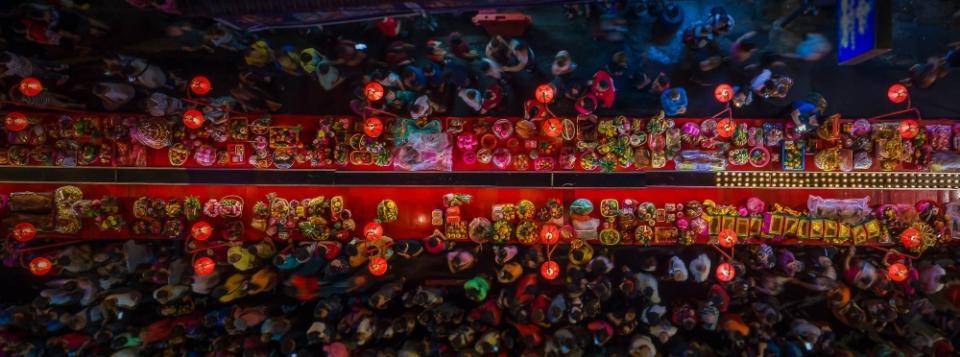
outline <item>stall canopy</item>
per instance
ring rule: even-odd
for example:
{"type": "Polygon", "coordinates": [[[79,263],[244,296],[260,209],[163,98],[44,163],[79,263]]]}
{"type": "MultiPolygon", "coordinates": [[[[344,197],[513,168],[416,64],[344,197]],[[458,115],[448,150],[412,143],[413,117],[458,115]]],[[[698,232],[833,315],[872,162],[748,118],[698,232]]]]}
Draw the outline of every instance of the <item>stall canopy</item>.
{"type": "Polygon", "coordinates": [[[472,11],[484,9],[500,9],[542,5],[583,2],[584,1],[556,0],[425,0],[403,1],[361,0],[275,0],[271,1],[253,0],[184,0],[181,5],[185,13],[200,16],[208,16],[242,30],[255,31],[277,28],[293,28],[372,20],[390,16],[398,17],[449,12],[472,11]]]}

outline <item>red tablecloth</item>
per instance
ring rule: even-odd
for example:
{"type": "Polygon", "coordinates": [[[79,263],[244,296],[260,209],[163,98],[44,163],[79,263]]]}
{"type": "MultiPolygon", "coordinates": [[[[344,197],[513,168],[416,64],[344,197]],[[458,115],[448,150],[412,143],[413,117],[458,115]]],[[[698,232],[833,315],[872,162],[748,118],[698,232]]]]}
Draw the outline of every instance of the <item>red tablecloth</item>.
{"type": "MultiPolygon", "coordinates": [[[[555,189],[451,187],[332,187],[193,185],[187,186],[165,185],[77,185],[82,189],[85,199],[98,199],[106,194],[120,198],[128,229],[134,219],[130,213],[133,201],[142,196],[165,198],[182,198],[189,195],[198,196],[201,202],[229,195],[239,195],[245,202],[242,220],[245,226],[245,240],[260,240],[265,234],[250,228],[253,205],[258,201],[266,201],[266,195],[270,192],[287,199],[303,199],[322,195],[328,198],[337,195],[344,197],[345,208],[350,210],[359,228],[377,217],[377,203],[386,198],[394,200],[399,208],[399,220],[384,224],[384,234],[395,239],[417,239],[429,236],[435,227],[431,226],[431,211],[442,208],[442,196],[447,193],[460,193],[473,195],[473,201],[462,207],[461,216],[467,221],[475,217],[490,218],[493,204],[514,203],[526,198],[541,208],[549,198],[560,199],[566,211],[572,201],[578,198],[588,198],[597,206],[592,215],[599,218],[599,200],[610,198],[620,201],[629,198],[642,202],[649,201],[661,208],[667,203],[685,203],[692,200],[702,201],[708,199],[721,204],[743,205],[748,197],[757,197],[767,202],[768,210],[774,202],[805,212],[809,194],[829,198],[855,198],[870,197],[870,205],[893,203],[913,204],[924,199],[942,203],[951,200],[948,191],[863,190],[782,190],[687,188],[597,189],[555,189]]],[[[105,238],[119,239],[131,238],[129,230],[100,232],[90,219],[84,219],[84,230],[74,238],[92,239],[105,238]]],[[[60,186],[48,184],[0,184],[0,191],[4,194],[23,191],[49,192],[60,186]]],[[[217,227],[223,220],[204,218],[217,227]]],[[[816,245],[816,241],[804,241],[816,245]]],[[[301,238],[295,234],[294,239],[301,238]]]]}

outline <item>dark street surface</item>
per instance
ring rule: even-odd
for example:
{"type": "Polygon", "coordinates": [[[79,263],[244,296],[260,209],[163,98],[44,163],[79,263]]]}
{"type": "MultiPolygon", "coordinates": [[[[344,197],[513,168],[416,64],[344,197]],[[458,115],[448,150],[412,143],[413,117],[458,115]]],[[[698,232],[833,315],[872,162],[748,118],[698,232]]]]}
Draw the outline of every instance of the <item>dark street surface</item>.
{"type": "MultiPolygon", "coordinates": [[[[713,6],[723,6],[736,20],[734,30],[719,40],[715,50],[726,56],[732,40],[749,31],[758,31],[755,40],[761,51],[754,58],[791,52],[807,33],[822,33],[833,45],[834,50],[819,62],[785,59],[786,66],[776,71],[793,77],[795,83],[787,99],[755,100],[752,106],[735,110],[735,117],[785,117],[791,101],[804,98],[811,92],[821,93],[829,102],[828,114],[840,113],[845,117],[868,117],[900,109],[885,99],[886,87],[906,77],[909,66],[946,53],[948,44],[960,40],[958,21],[951,16],[960,9],[960,2],[946,0],[894,0],[894,50],[859,65],[841,66],[836,65],[836,14],[830,1],[815,15],[802,15],[779,31],[772,27],[773,21],[794,11],[799,6],[800,0],[774,1],[730,1],[678,0],[685,14],[684,28],[704,18],[713,6]]],[[[525,73],[511,80],[504,115],[517,115],[536,85],[547,81],[553,56],[558,50],[567,50],[579,66],[573,76],[585,80],[608,63],[613,52],[626,51],[632,70],[640,70],[652,79],[661,71],[671,76],[674,86],[683,86],[691,99],[687,116],[709,116],[723,108],[712,97],[713,87],[719,83],[741,84],[750,80],[724,65],[691,83],[688,63],[697,55],[688,52],[678,33],[654,37],[652,33],[654,18],[644,14],[622,16],[628,30],[623,41],[609,42],[600,38],[600,17],[568,19],[562,6],[525,9],[535,23],[524,37],[532,46],[541,75],[525,73]]],[[[99,100],[90,93],[86,80],[101,80],[102,63],[97,56],[114,53],[139,55],[185,78],[200,74],[210,77],[215,84],[213,95],[223,95],[237,80],[236,75],[244,65],[242,55],[218,49],[215,53],[197,52],[159,51],[170,44],[164,33],[165,26],[185,19],[156,12],[140,11],[120,1],[104,1],[115,6],[103,6],[90,10],[92,15],[111,24],[115,31],[94,45],[96,54],[16,44],[15,50],[72,63],[78,74],[61,90],[99,109],[99,100]]],[[[312,76],[292,77],[270,68],[275,74],[274,94],[284,105],[280,112],[303,114],[350,114],[348,102],[355,97],[352,86],[342,84],[330,92],[324,91],[312,76]]],[[[370,57],[381,59],[388,40],[370,23],[336,25],[310,31],[292,29],[257,32],[254,37],[266,40],[275,49],[287,44],[299,49],[310,47],[322,48],[339,37],[367,44],[370,57]]],[[[490,37],[470,20],[474,13],[436,15],[437,29],[432,32],[416,24],[413,18],[403,19],[406,31],[400,38],[417,46],[417,55],[422,57],[424,42],[434,38],[444,40],[451,31],[459,31],[479,54],[490,37]]],[[[950,118],[960,116],[960,75],[953,73],[941,79],[928,89],[911,89],[913,102],[928,118],[950,118]]],[[[649,115],[659,110],[659,98],[646,90],[637,90],[628,85],[619,84],[614,108],[597,111],[602,115],[649,115]]],[[[120,109],[131,112],[143,112],[143,101],[150,93],[141,93],[135,101],[120,109]]],[[[573,114],[572,100],[562,100],[552,108],[559,115],[573,114]]],[[[453,106],[447,114],[464,116],[466,110],[453,106]]]]}

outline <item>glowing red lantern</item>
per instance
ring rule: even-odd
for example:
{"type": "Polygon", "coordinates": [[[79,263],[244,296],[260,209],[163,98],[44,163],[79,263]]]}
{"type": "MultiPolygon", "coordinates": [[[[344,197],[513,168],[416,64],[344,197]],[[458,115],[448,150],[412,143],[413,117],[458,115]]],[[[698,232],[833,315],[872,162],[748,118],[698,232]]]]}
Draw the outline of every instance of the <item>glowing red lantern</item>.
{"type": "Polygon", "coordinates": [[[556,279],[559,275],[560,271],[559,265],[554,261],[546,261],[541,265],[540,269],[540,273],[543,278],[547,280],[552,280],[556,279]]]}
{"type": "Polygon", "coordinates": [[[183,117],[183,122],[186,127],[191,129],[195,129],[200,127],[204,124],[205,120],[203,113],[201,111],[194,109],[189,109],[184,112],[183,117]]]}
{"type": "Polygon", "coordinates": [[[370,241],[376,241],[381,239],[383,233],[383,229],[380,223],[375,222],[371,222],[366,224],[363,231],[366,239],[370,241]]]}
{"type": "Polygon", "coordinates": [[[26,242],[31,240],[35,237],[37,233],[37,229],[32,223],[26,222],[21,222],[14,225],[11,234],[14,239],[20,242],[26,242]]]}
{"type": "Polygon", "coordinates": [[[904,247],[910,250],[914,250],[920,246],[921,242],[920,232],[916,229],[911,227],[904,230],[900,235],[900,241],[904,247]]]}
{"type": "Polygon", "coordinates": [[[29,121],[26,115],[20,112],[11,112],[6,115],[4,119],[4,123],[6,130],[13,132],[17,132],[21,131],[25,129],[29,126],[29,121]]]}
{"type": "Polygon", "coordinates": [[[41,93],[44,89],[43,85],[39,79],[32,77],[24,77],[19,84],[19,90],[24,96],[31,97],[35,96],[41,93]]]}
{"type": "Polygon", "coordinates": [[[374,138],[378,137],[382,134],[383,130],[383,124],[381,120],[377,118],[367,118],[364,122],[363,126],[363,130],[365,134],[369,137],[374,138]]]}
{"type": "Polygon", "coordinates": [[[368,266],[369,271],[372,275],[377,276],[382,276],[387,272],[388,268],[388,263],[386,259],[382,257],[374,257],[369,261],[368,266]]]}
{"type": "Polygon", "coordinates": [[[205,276],[210,274],[214,272],[216,264],[212,258],[208,257],[201,257],[196,259],[193,263],[194,271],[197,276],[205,276]]]}
{"type": "Polygon", "coordinates": [[[727,103],[732,100],[734,91],[731,85],[725,83],[721,83],[716,87],[714,92],[714,96],[717,101],[721,103],[727,103]]]}
{"type": "Polygon", "coordinates": [[[734,267],[730,263],[724,262],[718,265],[715,272],[715,275],[718,280],[722,282],[729,282],[735,278],[736,274],[734,267]]]}
{"type": "Polygon", "coordinates": [[[736,128],[736,125],[733,120],[727,119],[722,119],[717,123],[716,130],[717,135],[722,138],[728,138],[732,137],[736,128]]]}
{"type": "Polygon", "coordinates": [[[737,240],[737,236],[735,232],[731,229],[722,229],[718,234],[718,242],[721,247],[726,248],[732,248],[736,244],[737,240]]]}
{"type": "Polygon", "coordinates": [[[191,79],[189,83],[189,87],[191,91],[195,94],[200,95],[204,95],[208,93],[212,90],[212,85],[210,81],[206,76],[198,75],[191,79]]]}
{"type": "Polygon", "coordinates": [[[887,275],[889,279],[895,282],[901,282],[907,279],[909,271],[909,268],[905,265],[901,263],[893,263],[888,268],[887,275]]]}
{"type": "Polygon", "coordinates": [[[898,130],[900,135],[903,139],[911,139],[915,137],[919,134],[920,130],[919,124],[916,120],[910,119],[905,119],[900,122],[898,130]]]}
{"type": "Polygon", "coordinates": [[[29,265],[29,269],[31,273],[37,276],[42,276],[47,274],[53,269],[53,264],[51,260],[45,257],[36,257],[30,261],[29,265]]]}
{"type": "Polygon", "coordinates": [[[552,84],[541,84],[536,88],[535,93],[535,99],[539,102],[545,104],[551,103],[555,99],[556,89],[552,84]]]}
{"type": "Polygon", "coordinates": [[[372,81],[365,85],[364,91],[365,95],[369,102],[374,102],[378,101],[383,98],[384,94],[384,90],[383,86],[379,83],[374,81],[372,81]]]}
{"type": "Polygon", "coordinates": [[[907,87],[899,83],[897,83],[892,85],[888,88],[887,95],[888,98],[892,103],[897,104],[903,103],[905,101],[909,98],[909,93],[907,87]]]}
{"type": "Polygon", "coordinates": [[[563,123],[559,119],[555,118],[551,118],[544,121],[541,128],[544,135],[551,138],[555,138],[560,136],[563,132],[563,123]]]}
{"type": "Polygon", "coordinates": [[[198,221],[192,225],[191,230],[191,236],[195,239],[201,241],[207,240],[211,237],[213,232],[213,228],[210,224],[205,221],[198,221]]]}
{"type": "Polygon", "coordinates": [[[541,242],[546,245],[551,245],[556,244],[559,240],[561,234],[559,227],[553,224],[544,224],[541,229],[539,234],[541,242]]]}

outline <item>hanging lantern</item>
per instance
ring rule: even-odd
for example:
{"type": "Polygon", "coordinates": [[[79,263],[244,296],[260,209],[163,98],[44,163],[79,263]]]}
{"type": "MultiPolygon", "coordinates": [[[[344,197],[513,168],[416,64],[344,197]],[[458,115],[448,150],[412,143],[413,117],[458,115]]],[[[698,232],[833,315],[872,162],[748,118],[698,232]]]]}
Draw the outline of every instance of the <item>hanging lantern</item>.
{"type": "Polygon", "coordinates": [[[732,137],[736,128],[736,125],[733,120],[727,119],[723,119],[718,122],[716,128],[716,132],[719,137],[724,138],[728,138],[732,137]]]}
{"type": "Polygon", "coordinates": [[[213,227],[205,221],[198,221],[192,225],[190,232],[192,237],[197,240],[202,241],[209,239],[212,235],[213,231],[213,227]]]}
{"type": "Polygon", "coordinates": [[[29,264],[29,269],[33,275],[42,276],[47,274],[53,269],[53,264],[51,260],[45,257],[40,256],[32,259],[29,264]]]}
{"type": "Polygon", "coordinates": [[[898,131],[902,139],[911,139],[915,137],[919,134],[920,130],[919,124],[916,120],[910,119],[905,119],[900,122],[898,131]]]}
{"type": "Polygon", "coordinates": [[[551,84],[541,84],[536,88],[535,93],[535,99],[539,102],[545,104],[551,103],[555,97],[556,88],[551,84]]]}
{"type": "Polygon", "coordinates": [[[210,81],[206,76],[198,75],[191,79],[189,83],[190,90],[195,94],[200,95],[204,95],[208,93],[212,90],[212,85],[210,81]]]}
{"type": "Polygon", "coordinates": [[[737,241],[737,236],[734,230],[730,229],[724,229],[719,232],[717,237],[719,245],[724,248],[733,248],[737,241]]]}
{"type": "Polygon", "coordinates": [[[20,242],[26,242],[32,240],[36,236],[37,230],[35,226],[31,223],[27,222],[21,222],[14,225],[11,234],[14,239],[20,242]]]}
{"type": "Polygon", "coordinates": [[[194,109],[189,109],[184,112],[183,117],[183,122],[186,127],[192,129],[196,129],[200,127],[204,124],[205,120],[203,113],[201,111],[194,109]]]}
{"type": "Polygon", "coordinates": [[[365,120],[363,126],[363,131],[368,137],[375,138],[379,137],[383,131],[383,124],[381,120],[377,118],[372,117],[365,120]]]}
{"type": "Polygon", "coordinates": [[[4,119],[4,125],[6,129],[11,132],[17,132],[21,131],[25,129],[29,126],[29,121],[26,115],[20,112],[8,112],[4,119]]]}
{"type": "Polygon", "coordinates": [[[214,272],[216,264],[212,258],[204,256],[196,259],[193,264],[195,275],[200,276],[205,276],[210,274],[214,272]]]}
{"type": "Polygon", "coordinates": [[[729,282],[735,278],[736,274],[734,267],[730,263],[724,262],[718,265],[715,272],[715,275],[718,280],[722,282],[729,282]]]}
{"type": "Polygon", "coordinates": [[[716,100],[721,103],[727,103],[732,100],[734,91],[731,85],[724,83],[718,85],[715,89],[714,94],[716,100]]]}
{"type": "Polygon", "coordinates": [[[382,257],[374,257],[369,261],[368,266],[369,271],[372,275],[377,276],[382,276],[387,272],[388,268],[388,263],[386,259],[382,257]]]}
{"type": "Polygon", "coordinates": [[[555,138],[561,136],[564,130],[563,123],[557,118],[551,118],[544,121],[541,128],[544,135],[551,138],[555,138]]]}
{"type": "Polygon", "coordinates": [[[921,239],[920,232],[916,229],[911,227],[904,230],[900,235],[900,240],[902,245],[909,250],[913,250],[919,247],[921,243],[921,239]]]}
{"type": "Polygon", "coordinates": [[[371,81],[365,86],[364,90],[365,96],[370,102],[374,102],[378,101],[383,98],[384,94],[384,90],[383,86],[379,83],[375,81],[371,81]]]}
{"type": "Polygon", "coordinates": [[[889,279],[895,282],[901,282],[907,279],[909,271],[909,268],[905,265],[899,262],[892,264],[888,267],[887,275],[889,279]]]}
{"type": "Polygon", "coordinates": [[[551,245],[555,244],[559,241],[560,235],[560,231],[559,227],[553,224],[543,224],[539,234],[541,242],[546,245],[551,245]]]}
{"type": "Polygon", "coordinates": [[[383,229],[380,223],[374,222],[370,222],[365,225],[363,232],[366,239],[370,241],[376,241],[381,239],[383,233],[383,229]]]}
{"type": "Polygon", "coordinates": [[[19,90],[24,96],[31,97],[35,96],[41,93],[44,89],[43,85],[39,79],[32,77],[24,77],[19,84],[19,90]]]}
{"type": "Polygon", "coordinates": [[[550,260],[552,261],[547,261],[542,264],[540,268],[540,273],[543,278],[547,280],[554,280],[559,276],[560,270],[559,266],[557,262],[550,260]]]}
{"type": "Polygon", "coordinates": [[[897,104],[903,103],[905,101],[909,98],[909,93],[907,87],[899,83],[897,83],[892,85],[888,88],[887,95],[888,98],[892,103],[897,104]]]}

